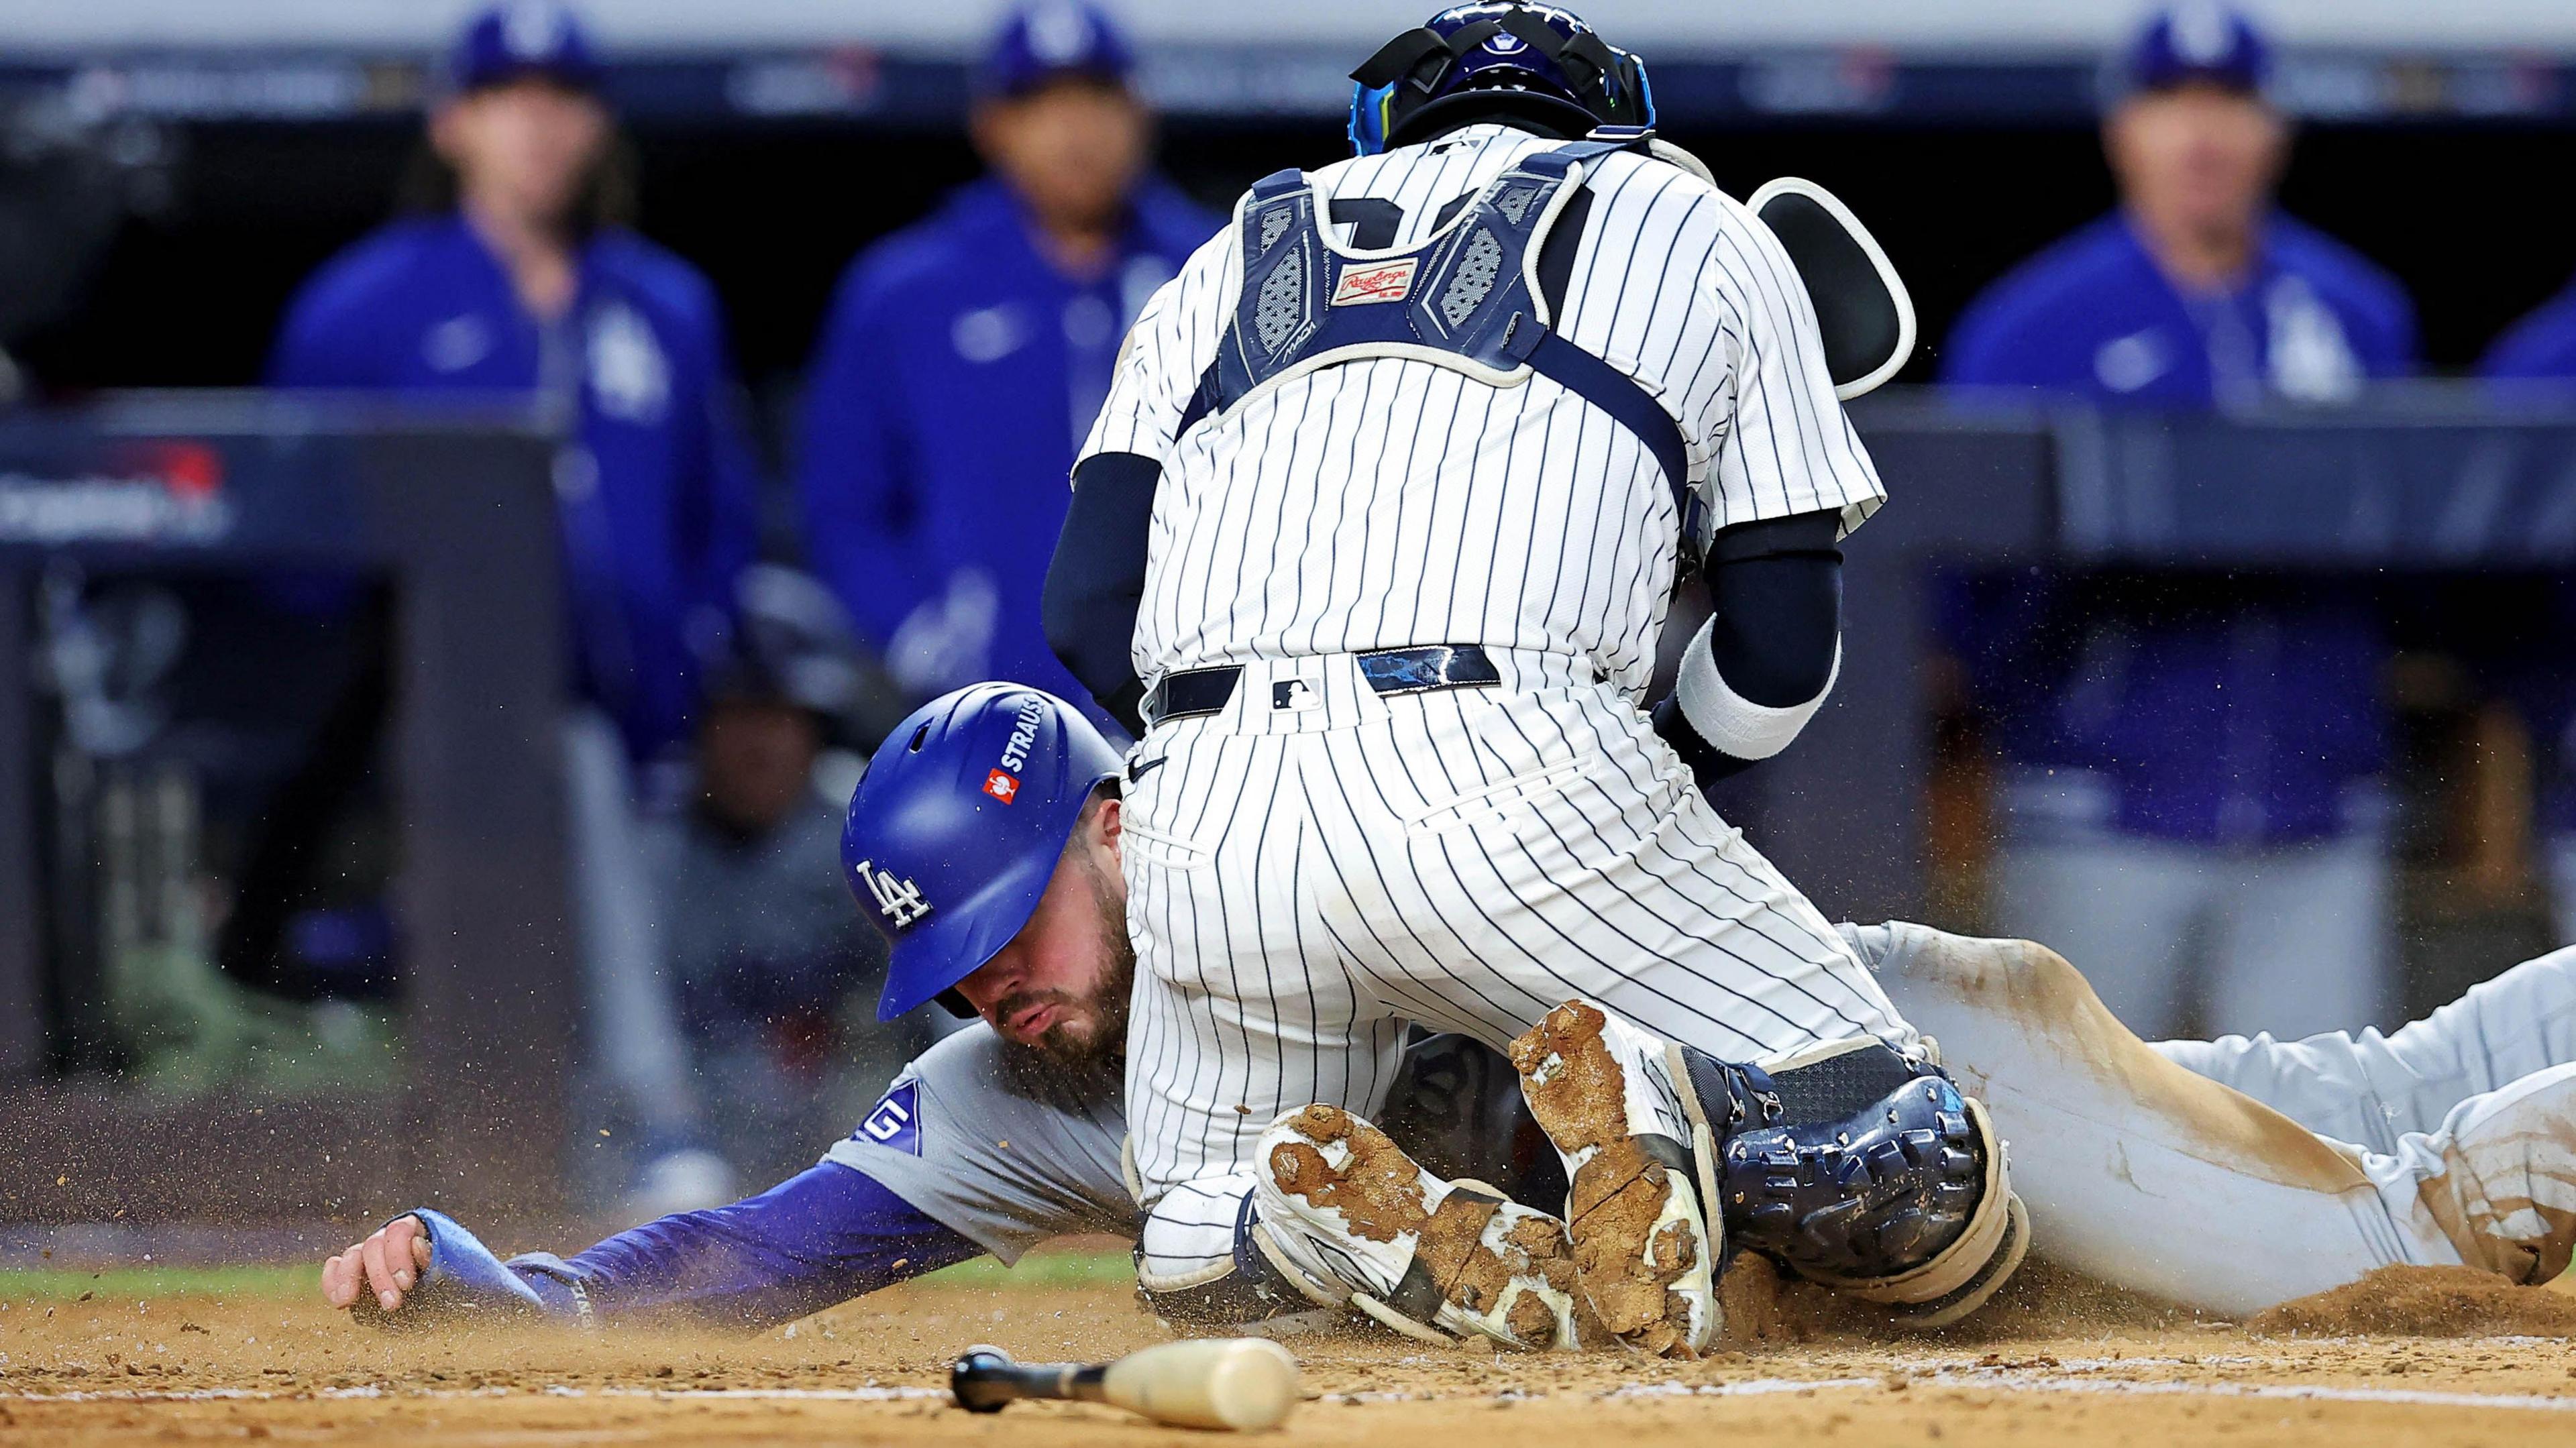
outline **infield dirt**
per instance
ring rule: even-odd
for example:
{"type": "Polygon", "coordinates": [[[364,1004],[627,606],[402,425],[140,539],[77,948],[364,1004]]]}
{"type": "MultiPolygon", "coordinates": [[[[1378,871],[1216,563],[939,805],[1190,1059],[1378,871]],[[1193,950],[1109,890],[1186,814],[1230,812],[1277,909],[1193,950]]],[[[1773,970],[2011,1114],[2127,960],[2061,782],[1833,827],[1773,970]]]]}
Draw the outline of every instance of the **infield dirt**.
{"type": "MultiPolygon", "coordinates": [[[[1697,1362],[1436,1349],[1388,1337],[1297,1341],[1310,1394],[1286,1429],[1302,1442],[1512,1445],[1797,1442],[1865,1448],[1942,1443],[2509,1445],[2576,1442],[2576,1350],[2564,1334],[2569,1296],[2474,1276],[2408,1277],[2307,1304],[2297,1322],[2266,1332],[2160,1310],[2034,1268],[1973,1328],[1907,1340],[1820,1318],[1803,1294],[1771,1294],[1758,1271],[1733,1275],[1733,1335],[1723,1351],[1697,1362]],[[2471,1304],[2478,1337],[2369,1335],[2355,1327],[2385,1298],[2426,1299],[2471,1304]]],[[[181,1442],[632,1444],[769,1442],[1093,1444],[1212,1441],[1097,1407],[1035,1403],[976,1418],[945,1405],[944,1372],[963,1346],[991,1341],[1025,1360],[1100,1359],[1166,1339],[1120,1288],[931,1285],[897,1288],[756,1338],[665,1331],[598,1334],[499,1328],[395,1336],[359,1330],[314,1299],[273,1300],[190,1297],[11,1300],[0,1314],[0,1442],[31,1445],[181,1442]]]]}

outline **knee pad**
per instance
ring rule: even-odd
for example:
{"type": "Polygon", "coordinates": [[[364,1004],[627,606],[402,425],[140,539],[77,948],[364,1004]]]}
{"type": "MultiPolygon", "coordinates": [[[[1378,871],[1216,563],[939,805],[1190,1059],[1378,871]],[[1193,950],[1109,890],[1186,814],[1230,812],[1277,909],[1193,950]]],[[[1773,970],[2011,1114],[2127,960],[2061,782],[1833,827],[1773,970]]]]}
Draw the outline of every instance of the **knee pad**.
{"type": "Polygon", "coordinates": [[[1701,1187],[1719,1207],[1732,1244],[1758,1251],[1802,1278],[1880,1303],[1906,1324],[1933,1328],[1961,1319],[1993,1295],[2027,1255],[2027,1215],[2010,1188],[2006,1153],[1980,1102],[1964,1096],[1940,1069],[1866,1038],[1819,1045],[1757,1066],[1737,1066],[1678,1045],[1676,1078],[1689,1080],[1701,1187]]]}

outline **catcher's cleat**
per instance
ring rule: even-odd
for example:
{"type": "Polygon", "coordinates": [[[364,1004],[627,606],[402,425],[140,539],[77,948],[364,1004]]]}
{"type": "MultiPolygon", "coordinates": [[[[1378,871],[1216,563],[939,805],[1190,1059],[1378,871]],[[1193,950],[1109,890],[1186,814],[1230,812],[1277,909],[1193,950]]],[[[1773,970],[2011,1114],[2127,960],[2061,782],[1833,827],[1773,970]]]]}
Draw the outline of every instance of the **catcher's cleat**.
{"type": "Polygon", "coordinates": [[[1559,1006],[1510,1046],[1529,1108],[1564,1160],[1571,1184],[1565,1212],[1584,1295],[1606,1331],[1631,1348],[1655,1355],[1690,1357],[1706,1348],[1722,1326],[1714,1274],[1725,1245],[1722,1224],[1704,1214],[1686,1144],[1692,1127],[1673,1081],[1667,1044],[1578,999],[1559,1006]]]}
{"type": "Polygon", "coordinates": [[[1443,1344],[1472,1334],[1524,1349],[1579,1348],[1587,1337],[1577,1278],[1563,1222],[1509,1201],[1481,1183],[1444,1181],[1424,1170],[1373,1125],[1337,1108],[1315,1104],[1282,1116],[1259,1138],[1255,1198],[1260,1219],[1252,1238],[1275,1265],[1310,1283],[1319,1297],[1337,1287],[1350,1307],[1399,1333],[1443,1344]]]}

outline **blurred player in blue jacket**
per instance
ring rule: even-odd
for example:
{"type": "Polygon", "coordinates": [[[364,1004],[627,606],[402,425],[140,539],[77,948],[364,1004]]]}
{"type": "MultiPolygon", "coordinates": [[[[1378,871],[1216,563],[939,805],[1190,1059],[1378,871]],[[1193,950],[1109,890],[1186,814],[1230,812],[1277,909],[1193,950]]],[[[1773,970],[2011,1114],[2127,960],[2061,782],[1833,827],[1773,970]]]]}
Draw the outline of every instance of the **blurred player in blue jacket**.
{"type": "Polygon", "coordinates": [[[2270,64],[2266,43],[2242,16],[2215,3],[2187,3],[2154,17],[2121,63],[2122,90],[2103,123],[2105,149],[2121,194],[2121,206],[2023,264],[1975,301],[1954,329],[1944,358],[1944,380],[1955,386],[2073,391],[2103,402],[2190,409],[2257,407],[2277,399],[2314,403],[2349,401],[2368,379],[2407,375],[2416,364],[2412,305],[2397,282],[2358,253],[2275,209],[2274,191],[2291,149],[2288,122],[2262,95],[2270,64]]]}
{"type": "Polygon", "coordinates": [[[594,1059],[642,1120],[649,1158],[645,1204],[656,1208],[723,1200],[725,1183],[690,1165],[714,1160],[694,1147],[699,1113],[653,942],[651,894],[637,847],[635,768],[684,741],[697,700],[692,620],[725,607],[756,546],[756,478],[737,418],[718,305],[710,284],[685,262],[617,224],[621,187],[612,117],[597,92],[604,73],[573,15],[548,0],[515,0],[476,15],[457,42],[428,130],[440,185],[433,211],[389,225],[331,260],[295,298],[274,349],[270,381],[283,387],[530,396],[568,431],[555,473],[578,697],[566,734],[576,924],[584,955],[594,1059]]]}
{"type": "Polygon", "coordinates": [[[1007,18],[977,72],[972,134],[993,174],[959,189],[934,216],[867,249],[842,279],[808,379],[799,476],[811,559],[901,685],[922,698],[983,677],[1009,676],[1076,700],[1086,697],[1050,651],[1039,626],[1039,593],[1069,502],[1073,455],[1106,395],[1117,350],[1138,309],[1218,223],[1148,171],[1151,118],[1127,85],[1132,52],[1104,13],[1079,0],[1039,0],[1007,18]]]}
{"type": "MultiPolygon", "coordinates": [[[[2540,822],[2560,940],[2576,944],[2576,586],[2561,580],[2551,590],[2553,614],[2536,633],[2550,642],[2519,657],[2505,686],[2532,728],[2542,773],[2540,822]]],[[[2571,285],[2506,331],[2489,349],[2479,368],[2507,400],[2522,399],[2562,407],[2576,402],[2576,285],[2571,285]]]]}
{"type": "Polygon", "coordinates": [[[569,12],[525,0],[485,12],[470,25],[450,60],[449,91],[430,117],[430,145],[455,185],[451,207],[394,222],[333,258],[294,299],[270,362],[273,385],[307,388],[534,394],[562,411],[573,435],[559,487],[582,692],[609,711],[638,760],[681,740],[693,701],[693,660],[685,638],[689,613],[727,601],[733,576],[751,561],[757,539],[755,474],[737,419],[718,303],[710,284],[686,262],[614,223],[613,120],[596,93],[602,71],[569,12]]]}
{"type": "MultiPolygon", "coordinates": [[[[2054,942],[2082,959],[2106,1003],[2143,1036],[2180,1034],[2197,965],[2209,1027],[2255,1022],[2292,1034],[2369,1024],[2386,1003],[2388,870],[2378,781],[2390,747],[2379,676],[2388,651],[2371,601],[2356,590],[2226,579],[2190,582],[2031,581],[2027,576],[1953,585],[1944,606],[2006,763],[2007,840],[1998,875],[1999,927],[2054,942]],[[2299,959],[2350,962],[2327,975],[2293,967],[2299,959]]],[[[2369,379],[2407,374],[2416,356],[2411,306],[2398,284],[2351,250],[2278,212],[2273,191],[2290,151],[2288,122],[2265,98],[2268,46],[2245,17],[2218,3],[2185,3],[2152,17],[2123,58],[2103,137],[2123,204],[1998,282],[1965,313],[1947,348],[1943,380],[1966,399],[2072,394],[2105,406],[2201,410],[2350,400],[2369,379]]]]}

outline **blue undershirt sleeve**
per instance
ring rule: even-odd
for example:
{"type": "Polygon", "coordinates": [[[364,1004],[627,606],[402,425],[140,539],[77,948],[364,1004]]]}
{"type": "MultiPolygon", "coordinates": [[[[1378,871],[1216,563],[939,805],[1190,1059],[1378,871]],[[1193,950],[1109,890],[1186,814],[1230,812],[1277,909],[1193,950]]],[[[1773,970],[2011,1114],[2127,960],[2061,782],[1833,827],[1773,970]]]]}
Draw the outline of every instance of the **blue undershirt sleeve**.
{"type": "Polygon", "coordinates": [[[826,1161],[758,1195],[724,1207],[668,1216],[617,1234],[566,1260],[536,1253],[511,1259],[509,1269],[544,1299],[548,1316],[612,1323],[660,1318],[754,1330],[782,1324],[880,1288],[983,1254],[983,1249],[856,1169],[826,1161]]]}

